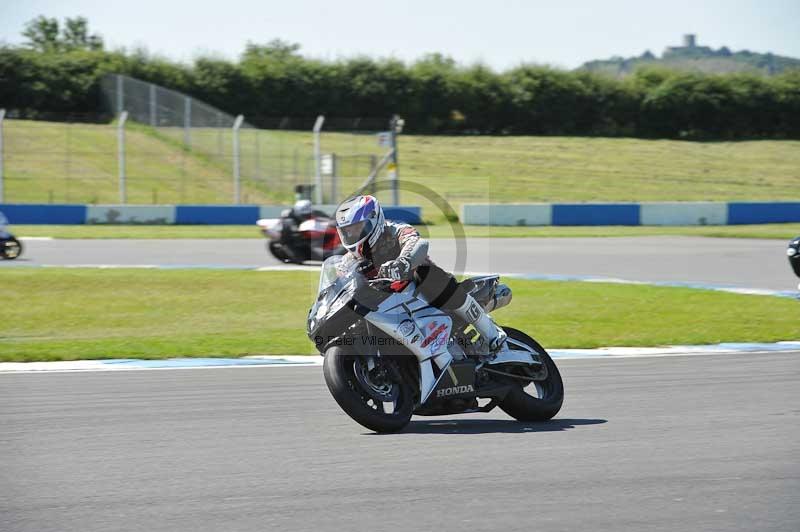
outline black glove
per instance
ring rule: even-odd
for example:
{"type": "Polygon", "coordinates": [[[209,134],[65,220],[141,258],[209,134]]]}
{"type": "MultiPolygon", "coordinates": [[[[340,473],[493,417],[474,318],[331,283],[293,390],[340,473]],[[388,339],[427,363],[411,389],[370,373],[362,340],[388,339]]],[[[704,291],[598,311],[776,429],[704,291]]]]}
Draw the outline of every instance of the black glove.
{"type": "Polygon", "coordinates": [[[407,258],[400,258],[390,261],[388,261],[381,265],[378,271],[378,277],[388,278],[396,281],[411,280],[411,267],[407,258]]]}

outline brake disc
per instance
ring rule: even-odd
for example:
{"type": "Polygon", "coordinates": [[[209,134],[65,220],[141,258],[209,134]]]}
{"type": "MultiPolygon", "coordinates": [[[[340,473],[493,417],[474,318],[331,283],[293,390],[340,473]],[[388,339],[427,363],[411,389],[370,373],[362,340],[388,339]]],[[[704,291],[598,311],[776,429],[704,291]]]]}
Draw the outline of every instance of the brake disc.
{"type": "Polygon", "coordinates": [[[367,367],[364,360],[357,358],[354,362],[354,373],[363,390],[374,399],[381,402],[392,402],[397,399],[399,392],[398,386],[386,379],[386,370],[377,365],[371,372],[367,367]]]}

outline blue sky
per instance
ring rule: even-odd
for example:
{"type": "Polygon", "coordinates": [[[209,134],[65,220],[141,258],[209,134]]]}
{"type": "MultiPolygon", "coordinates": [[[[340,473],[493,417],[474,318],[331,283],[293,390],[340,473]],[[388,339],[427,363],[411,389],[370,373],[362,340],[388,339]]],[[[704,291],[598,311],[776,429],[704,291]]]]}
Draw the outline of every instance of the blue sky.
{"type": "Polygon", "coordinates": [[[527,61],[573,68],[590,59],[637,55],[648,49],[659,54],[665,46],[680,43],[682,33],[697,33],[700,45],[719,46],[800,57],[800,0],[707,0],[655,2],[622,0],[587,1],[571,0],[544,1],[502,0],[400,0],[395,2],[354,0],[258,0],[192,1],[0,0],[0,41],[18,44],[23,23],[39,14],[60,17],[82,15],[89,18],[92,29],[102,35],[111,47],[144,47],[154,53],[185,62],[204,54],[235,59],[248,41],[264,42],[277,38],[299,43],[305,55],[326,59],[363,55],[411,60],[429,52],[442,52],[463,63],[480,61],[502,70],[527,61]]]}

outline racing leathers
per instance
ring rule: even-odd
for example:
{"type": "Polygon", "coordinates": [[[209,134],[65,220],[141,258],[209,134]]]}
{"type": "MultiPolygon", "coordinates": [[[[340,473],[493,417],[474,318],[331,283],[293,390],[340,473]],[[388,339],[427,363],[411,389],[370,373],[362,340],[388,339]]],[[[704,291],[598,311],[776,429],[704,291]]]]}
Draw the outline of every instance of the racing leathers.
{"type": "Polygon", "coordinates": [[[343,257],[344,267],[353,262],[359,263],[365,260],[371,267],[364,272],[368,278],[383,277],[399,281],[414,280],[420,293],[431,305],[449,312],[473,325],[485,342],[490,352],[498,351],[506,338],[506,334],[501,328],[497,327],[485,311],[465,290],[456,280],[454,276],[432,262],[428,255],[429,241],[420,237],[419,232],[411,225],[387,220],[383,231],[374,245],[365,247],[363,259],[350,251],[343,257]]]}

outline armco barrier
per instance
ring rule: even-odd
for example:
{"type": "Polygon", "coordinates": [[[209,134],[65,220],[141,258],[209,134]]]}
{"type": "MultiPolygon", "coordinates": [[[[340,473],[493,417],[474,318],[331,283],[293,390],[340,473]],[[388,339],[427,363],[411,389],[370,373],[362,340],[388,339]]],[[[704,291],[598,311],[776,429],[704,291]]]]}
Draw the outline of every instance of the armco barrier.
{"type": "Polygon", "coordinates": [[[180,205],[175,207],[175,223],[183,225],[193,225],[197,224],[210,225],[245,225],[254,223],[259,217],[260,211],[258,206],[188,206],[180,205]]]}
{"type": "MultiPolygon", "coordinates": [[[[660,203],[597,204],[464,204],[462,210],[461,223],[472,225],[723,225],[800,222],[800,202],[664,202],[660,203]]],[[[223,206],[201,205],[157,206],[135,205],[67,205],[35,204],[0,204],[0,209],[12,224],[82,224],[86,223],[155,224],[205,224],[209,225],[250,224],[261,218],[278,217],[285,206],[223,206]]],[[[385,210],[387,219],[412,223],[421,222],[421,208],[417,206],[386,206],[385,210]]],[[[336,206],[322,205],[319,210],[332,213],[336,206]]]]}
{"type": "Polygon", "coordinates": [[[726,225],[728,209],[726,203],[700,202],[671,202],[669,203],[643,203],[640,207],[640,225],[670,226],[675,225],[726,225]]]}
{"type": "Polygon", "coordinates": [[[554,204],[552,210],[552,217],[551,224],[559,226],[618,225],[639,225],[640,213],[640,206],[636,204],[554,204]]]}
{"type": "Polygon", "coordinates": [[[529,204],[525,205],[507,204],[464,204],[462,211],[462,222],[477,225],[549,225],[552,218],[552,206],[548,204],[529,204]],[[470,219],[469,223],[463,220],[470,219]]]}
{"type": "Polygon", "coordinates": [[[154,206],[144,205],[139,206],[89,205],[87,208],[86,223],[91,224],[175,224],[175,207],[159,205],[154,206]]]}
{"type": "Polygon", "coordinates": [[[775,223],[784,223],[800,221],[800,202],[768,203],[745,203],[733,202],[728,204],[728,219],[727,223],[731,225],[742,224],[775,223]]]}
{"type": "Polygon", "coordinates": [[[0,204],[0,210],[12,224],[84,224],[87,217],[87,207],[84,205],[60,205],[38,204],[0,204]]]}
{"type": "MultiPolygon", "coordinates": [[[[150,206],[146,205],[62,205],[40,204],[0,204],[0,209],[12,224],[183,224],[214,225],[253,224],[260,218],[270,218],[279,216],[286,206],[258,206],[254,205],[242,206],[186,205],[171,206],[167,205],[150,206]]],[[[384,208],[386,219],[418,224],[421,220],[421,208],[417,206],[389,206],[384,208]]],[[[321,206],[320,211],[333,213],[335,206],[321,206]]]]}
{"type": "Polygon", "coordinates": [[[603,225],[725,225],[800,222],[800,202],[653,202],[655,203],[593,204],[463,204],[461,222],[467,225],[517,225],[524,226],[547,225],[574,226],[603,225]]]}

